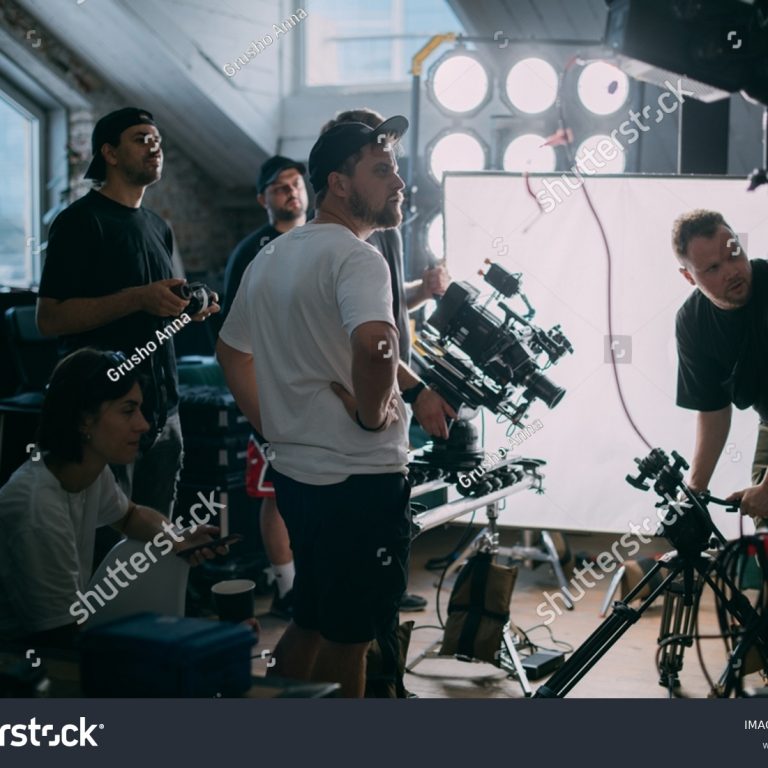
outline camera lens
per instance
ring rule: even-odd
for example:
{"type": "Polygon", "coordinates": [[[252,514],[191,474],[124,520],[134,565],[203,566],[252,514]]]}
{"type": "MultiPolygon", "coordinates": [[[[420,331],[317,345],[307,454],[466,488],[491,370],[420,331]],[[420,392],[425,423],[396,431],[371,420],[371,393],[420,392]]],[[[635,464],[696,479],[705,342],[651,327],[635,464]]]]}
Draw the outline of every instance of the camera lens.
{"type": "Polygon", "coordinates": [[[550,409],[555,407],[561,401],[565,394],[565,389],[559,387],[554,384],[545,376],[539,373],[532,372],[525,383],[533,396],[543,400],[550,409]]]}

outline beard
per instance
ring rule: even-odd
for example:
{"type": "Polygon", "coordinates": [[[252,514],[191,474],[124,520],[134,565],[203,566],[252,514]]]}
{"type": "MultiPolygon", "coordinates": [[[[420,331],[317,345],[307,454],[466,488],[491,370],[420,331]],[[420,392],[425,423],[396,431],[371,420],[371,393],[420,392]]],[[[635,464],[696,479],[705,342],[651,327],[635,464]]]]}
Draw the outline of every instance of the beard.
{"type": "Polygon", "coordinates": [[[132,184],[139,186],[149,186],[160,180],[162,171],[162,165],[156,168],[143,165],[135,168],[126,169],[125,174],[127,180],[132,184]]]}
{"type": "Polygon", "coordinates": [[[349,203],[350,211],[353,216],[367,224],[379,229],[388,229],[398,227],[402,220],[402,213],[399,206],[395,207],[389,203],[385,203],[383,207],[379,209],[374,209],[354,188],[349,198],[349,203]]]}
{"type": "Polygon", "coordinates": [[[286,221],[288,222],[298,220],[306,214],[306,208],[303,206],[293,209],[283,208],[274,210],[274,217],[276,221],[286,221]]]}

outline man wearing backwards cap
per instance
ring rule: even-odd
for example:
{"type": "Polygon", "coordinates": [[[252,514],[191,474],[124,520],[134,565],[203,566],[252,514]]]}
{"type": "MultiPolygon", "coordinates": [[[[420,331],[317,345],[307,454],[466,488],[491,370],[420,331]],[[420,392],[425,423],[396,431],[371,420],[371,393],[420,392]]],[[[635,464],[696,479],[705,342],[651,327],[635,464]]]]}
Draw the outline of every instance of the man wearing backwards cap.
{"type": "MultiPolygon", "coordinates": [[[[160,342],[156,332],[183,312],[188,303],[170,290],[186,281],[172,276],[173,233],[160,217],[141,205],[146,188],[161,179],[163,160],[160,135],[152,115],[145,110],[129,107],[110,113],[97,122],[92,135],[93,158],[84,176],[101,184],[71,205],[52,222],[37,304],[37,323],[42,334],[59,336],[61,355],[83,347],[123,351],[129,358],[151,341],[157,348],[137,364],[150,381],[144,389],[144,414],[151,428],[143,442],[138,460],[117,478],[129,497],[170,517],[181,460],[182,442],[178,416],[178,386],[172,335],[160,342]]],[[[219,309],[215,304],[191,319],[201,320],[219,309]]]]}
{"type": "Polygon", "coordinates": [[[397,116],[372,129],[361,123],[342,123],[321,136],[310,153],[309,174],[317,196],[317,218],[281,236],[248,267],[220,336],[217,351],[228,383],[242,411],[270,443],[278,503],[289,530],[296,568],[293,618],[275,650],[274,674],[293,678],[338,681],[345,696],[362,696],[364,688],[365,656],[370,641],[383,629],[391,626],[406,584],[410,538],[409,487],[406,480],[407,434],[404,405],[397,389],[408,389],[411,379],[398,371],[398,342],[387,266],[380,254],[364,241],[375,230],[400,224],[403,183],[391,147],[407,130],[407,119],[397,116]]]}

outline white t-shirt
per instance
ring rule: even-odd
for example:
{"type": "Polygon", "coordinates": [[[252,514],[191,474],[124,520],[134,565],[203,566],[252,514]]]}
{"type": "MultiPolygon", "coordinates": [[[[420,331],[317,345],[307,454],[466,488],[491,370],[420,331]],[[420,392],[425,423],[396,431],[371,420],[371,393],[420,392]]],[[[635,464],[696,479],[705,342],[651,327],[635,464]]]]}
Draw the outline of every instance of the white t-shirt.
{"type": "Polygon", "coordinates": [[[89,487],[79,493],[68,493],[41,460],[35,462],[30,459],[18,469],[0,491],[0,635],[9,638],[72,624],[75,620],[68,608],[77,600],[77,590],[84,590],[91,576],[96,528],[117,521],[127,513],[129,501],[117,485],[110,469],[106,467],[89,487]]]}
{"type": "Polygon", "coordinates": [[[339,224],[313,222],[290,231],[263,248],[246,270],[220,336],[227,345],[253,356],[260,401],[263,432],[272,447],[274,469],[297,481],[318,486],[341,482],[353,474],[376,474],[405,471],[407,463],[407,423],[404,404],[396,392],[399,420],[382,432],[366,432],[353,421],[329,385],[336,380],[352,393],[350,336],[359,325],[376,320],[397,327],[392,312],[391,282],[388,266],[379,252],[339,224]]]}

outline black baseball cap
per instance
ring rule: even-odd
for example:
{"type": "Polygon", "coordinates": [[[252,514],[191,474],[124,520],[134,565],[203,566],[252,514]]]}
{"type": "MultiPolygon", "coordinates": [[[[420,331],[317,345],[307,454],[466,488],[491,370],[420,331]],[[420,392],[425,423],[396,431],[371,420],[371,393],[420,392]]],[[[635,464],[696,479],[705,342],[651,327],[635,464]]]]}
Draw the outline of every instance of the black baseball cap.
{"type": "Polygon", "coordinates": [[[298,170],[303,176],[306,172],[306,166],[302,163],[280,155],[276,155],[266,160],[261,167],[257,183],[257,189],[260,194],[271,184],[273,183],[284,170],[292,168],[298,170]]]}
{"type": "Polygon", "coordinates": [[[337,170],[347,158],[368,144],[376,143],[380,136],[393,134],[398,142],[410,125],[404,116],[397,115],[386,120],[374,129],[361,122],[344,122],[338,124],[320,136],[311,150],[309,158],[309,167],[310,181],[316,194],[327,186],[329,174],[337,170]]]}
{"type": "Polygon", "coordinates": [[[110,113],[99,119],[94,128],[92,135],[92,150],[93,158],[86,171],[84,178],[94,179],[102,181],[106,178],[106,165],[100,150],[104,143],[108,143],[114,146],[118,144],[121,133],[128,128],[138,124],[145,124],[156,125],[152,114],[145,110],[133,107],[127,107],[110,113]]]}

